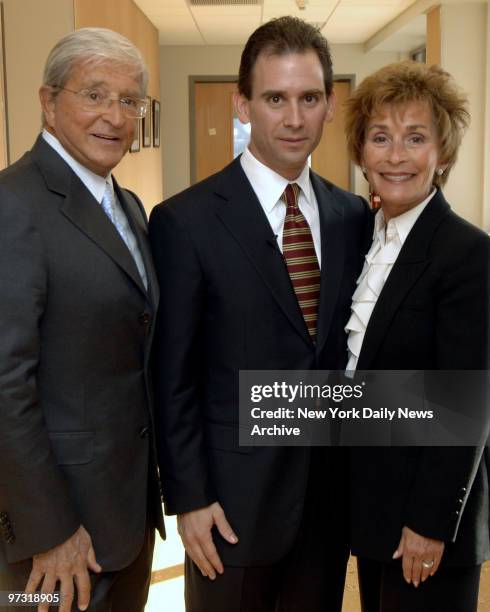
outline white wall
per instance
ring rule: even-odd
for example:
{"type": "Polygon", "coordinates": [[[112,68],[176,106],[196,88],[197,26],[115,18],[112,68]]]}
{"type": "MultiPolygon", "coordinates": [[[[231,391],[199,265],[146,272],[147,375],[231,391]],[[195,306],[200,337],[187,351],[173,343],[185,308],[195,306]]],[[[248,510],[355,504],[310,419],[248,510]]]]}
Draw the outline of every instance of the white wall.
{"type": "Polygon", "coordinates": [[[38,93],[42,80],[42,74],[45,60],[51,49],[61,37],[73,30],[74,24],[73,2],[65,0],[3,0],[4,12],[6,92],[8,111],[8,126],[10,163],[14,162],[27,150],[31,148],[41,128],[41,114],[38,93]]]}
{"type": "Polygon", "coordinates": [[[486,93],[485,116],[485,125],[486,123],[485,136],[484,171],[483,202],[483,228],[490,233],[490,5],[487,5],[487,20],[486,35],[487,39],[486,52],[486,93]]]}
{"type": "Polygon", "coordinates": [[[181,191],[190,185],[189,105],[189,90],[188,79],[189,75],[237,75],[242,47],[238,46],[161,46],[160,51],[160,68],[162,128],[163,181],[165,198],[181,191]]]}
{"type": "MultiPolygon", "coordinates": [[[[456,212],[478,226],[483,224],[484,180],[489,181],[488,171],[489,161],[485,159],[485,148],[488,154],[488,143],[485,145],[485,129],[488,135],[488,102],[485,98],[488,91],[487,76],[488,72],[487,61],[488,50],[487,41],[488,20],[487,11],[487,4],[479,2],[454,3],[442,5],[441,16],[442,45],[441,62],[442,66],[451,73],[467,94],[470,102],[471,125],[463,141],[458,161],[444,190],[446,197],[456,212]],[[484,178],[484,161],[487,168],[487,178],[484,178]]],[[[486,196],[488,208],[488,191],[486,196]]]]}
{"type": "MultiPolygon", "coordinates": [[[[166,198],[188,187],[190,183],[189,116],[189,90],[188,79],[189,75],[237,75],[242,50],[242,46],[161,46],[160,51],[163,149],[164,197],[166,198]]],[[[364,53],[361,45],[332,45],[332,52],[335,74],[354,75],[357,83],[374,70],[388,63],[399,60],[399,55],[392,52],[376,52],[364,53]]],[[[364,179],[360,173],[356,173],[355,187],[358,192],[365,194],[367,190],[364,179]]]]}

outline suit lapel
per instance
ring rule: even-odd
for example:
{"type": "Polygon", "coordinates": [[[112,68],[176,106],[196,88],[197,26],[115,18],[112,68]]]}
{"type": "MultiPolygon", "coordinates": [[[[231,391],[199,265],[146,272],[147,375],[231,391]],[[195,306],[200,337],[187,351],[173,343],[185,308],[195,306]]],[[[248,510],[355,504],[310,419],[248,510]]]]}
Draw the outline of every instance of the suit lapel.
{"type": "Polygon", "coordinates": [[[215,193],[223,200],[223,204],[218,208],[217,215],[228,230],[233,236],[255,268],[263,281],[292,325],[308,344],[312,343],[296,298],[284,260],[266,216],[237,158],[234,162],[222,171],[215,193]]]}
{"type": "Polygon", "coordinates": [[[133,258],[112,222],[108,219],[103,210],[75,175],[74,176],[71,189],[61,208],[61,212],[75,225],[103,250],[134,282],[142,292],[147,294],[133,258]]]}
{"type": "Polygon", "coordinates": [[[114,226],[107,217],[102,208],[71,169],[49,145],[39,136],[31,152],[33,158],[44,176],[48,189],[65,197],[61,205],[60,210],[77,228],[85,234],[117,264],[134,282],[142,292],[147,295],[133,258],[114,226]]]}
{"type": "Polygon", "coordinates": [[[321,274],[320,297],[318,317],[317,352],[321,351],[327,339],[341,284],[344,266],[344,218],[342,205],[332,194],[325,183],[310,171],[310,176],[317,200],[319,212],[321,236],[321,274]]]}
{"type": "Polygon", "coordinates": [[[429,257],[429,248],[435,232],[442,219],[450,208],[439,190],[420,215],[408,236],[381,292],[371,315],[365,335],[357,367],[358,370],[369,369],[383,340],[387,334],[393,318],[410,290],[424,272],[430,262],[429,257]]]}

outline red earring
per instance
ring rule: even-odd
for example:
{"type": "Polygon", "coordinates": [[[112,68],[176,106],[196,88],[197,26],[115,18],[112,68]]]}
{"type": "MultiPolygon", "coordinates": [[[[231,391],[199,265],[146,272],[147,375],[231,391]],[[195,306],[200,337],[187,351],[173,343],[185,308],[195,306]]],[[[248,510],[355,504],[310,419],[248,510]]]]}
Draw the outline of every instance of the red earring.
{"type": "Polygon", "coordinates": [[[370,190],[369,195],[369,199],[370,205],[373,210],[378,210],[381,206],[381,197],[377,194],[374,192],[370,190]]]}

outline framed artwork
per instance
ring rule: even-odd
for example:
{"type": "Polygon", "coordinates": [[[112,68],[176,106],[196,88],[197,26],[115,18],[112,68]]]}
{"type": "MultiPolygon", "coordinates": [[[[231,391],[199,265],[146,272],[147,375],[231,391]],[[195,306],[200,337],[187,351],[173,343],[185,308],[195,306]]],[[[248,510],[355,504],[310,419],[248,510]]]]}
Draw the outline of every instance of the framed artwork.
{"type": "Polygon", "coordinates": [[[136,119],[135,123],[135,127],[134,138],[132,144],[131,144],[129,152],[132,153],[140,151],[140,139],[141,125],[141,121],[136,119]]]}
{"type": "Polygon", "coordinates": [[[153,99],[152,104],[152,115],[153,137],[153,147],[160,147],[160,103],[157,99],[153,99]]]}
{"type": "Polygon", "coordinates": [[[143,147],[151,147],[151,114],[152,116],[151,110],[152,106],[151,99],[148,95],[146,98],[148,106],[148,110],[146,116],[142,120],[143,143],[143,147]]]}

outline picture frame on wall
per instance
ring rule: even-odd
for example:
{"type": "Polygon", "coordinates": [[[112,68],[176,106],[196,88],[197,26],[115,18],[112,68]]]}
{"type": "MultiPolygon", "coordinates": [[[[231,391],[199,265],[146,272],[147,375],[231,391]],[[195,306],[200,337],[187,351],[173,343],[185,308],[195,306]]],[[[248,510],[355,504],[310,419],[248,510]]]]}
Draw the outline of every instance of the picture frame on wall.
{"type": "Polygon", "coordinates": [[[153,99],[152,104],[152,114],[153,136],[153,147],[160,147],[160,103],[157,99],[153,99]]]}
{"type": "Polygon", "coordinates": [[[140,138],[141,126],[141,122],[142,121],[138,120],[135,123],[135,127],[134,138],[129,150],[130,153],[134,153],[140,151],[140,138]]]}
{"type": "Polygon", "coordinates": [[[151,122],[152,124],[151,117],[152,113],[149,111],[152,107],[151,97],[147,96],[146,98],[147,102],[147,106],[148,110],[146,116],[142,120],[143,143],[143,147],[151,147],[151,122]]]}

